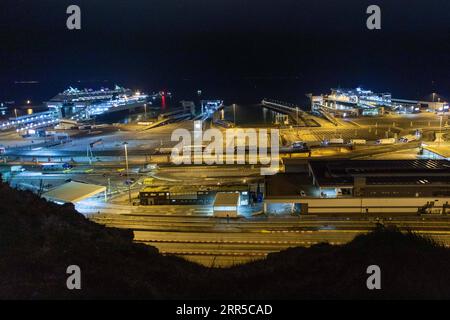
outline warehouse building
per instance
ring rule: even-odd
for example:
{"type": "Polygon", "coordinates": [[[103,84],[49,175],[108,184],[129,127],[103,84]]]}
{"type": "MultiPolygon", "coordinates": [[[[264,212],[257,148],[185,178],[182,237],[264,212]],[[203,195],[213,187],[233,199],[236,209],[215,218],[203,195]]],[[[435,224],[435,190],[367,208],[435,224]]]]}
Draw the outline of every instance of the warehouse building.
{"type": "Polygon", "coordinates": [[[277,213],[286,212],[302,214],[363,213],[401,213],[416,214],[420,212],[437,213],[449,213],[450,193],[450,161],[444,160],[360,160],[353,161],[347,160],[317,160],[285,159],[286,172],[266,178],[265,210],[269,213],[277,213]]]}
{"type": "Polygon", "coordinates": [[[59,204],[70,203],[75,204],[83,200],[90,199],[95,199],[99,198],[106,202],[106,187],[104,186],[85,183],[80,182],[70,181],[54,188],[47,192],[42,195],[42,197],[49,201],[51,201],[59,204]]]}
{"type": "Polygon", "coordinates": [[[213,211],[215,217],[224,217],[228,218],[232,217],[234,218],[238,216],[238,210],[240,203],[240,192],[218,192],[216,195],[214,200],[213,211]]]}
{"type": "Polygon", "coordinates": [[[141,205],[213,205],[217,192],[237,192],[240,197],[240,205],[248,205],[251,200],[252,196],[250,189],[248,185],[213,185],[207,186],[166,185],[162,186],[147,186],[142,189],[139,194],[140,202],[141,205]]]}

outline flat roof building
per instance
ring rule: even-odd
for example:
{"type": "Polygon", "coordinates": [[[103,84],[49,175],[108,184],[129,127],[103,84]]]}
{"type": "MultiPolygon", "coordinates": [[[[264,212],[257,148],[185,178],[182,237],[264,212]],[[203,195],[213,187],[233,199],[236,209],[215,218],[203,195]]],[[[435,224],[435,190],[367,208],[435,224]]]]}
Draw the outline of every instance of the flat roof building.
{"type": "Polygon", "coordinates": [[[450,196],[450,162],[445,160],[434,160],[421,159],[417,160],[357,160],[309,161],[310,171],[313,178],[313,184],[317,186],[325,196],[333,195],[333,188],[336,195],[370,196],[398,196],[402,197],[409,196],[450,196]]]}
{"type": "Polygon", "coordinates": [[[106,197],[106,187],[104,186],[96,185],[72,181],[54,188],[51,190],[43,194],[42,197],[50,201],[58,203],[76,203],[85,199],[102,194],[106,197]]]}
{"type": "Polygon", "coordinates": [[[287,172],[267,177],[266,182],[265,209],[269,214],[272,210],[279,212],[282,204],[292,212],[301,213],[335,213],[390,212],[417,213],[422,207],[431,206],[443,212],[450,201],[450,161],[442,160],[321,160],[285,159],[284,164],[287,172]]]}
{"type": "Polygon", "coordinates": [[[238,213],[238,209],[240,202],[240,196],[239,192],[218,192],[215,197],[213,207],[214,217],[237,217],[238,213]]]}
{"type": "Polygon", "coordinates": [[[242,194],[241,201],[248,203],[249,201],[249,185],[212,185],[208,186],[194,185],[164,185],[162,186],[147,186],[142,189],[139,194],[140,204],[143,205],[186,205],[190,204],[209,205],[213,204],[216,194],[220,192],[238,192],[242,194]]]}

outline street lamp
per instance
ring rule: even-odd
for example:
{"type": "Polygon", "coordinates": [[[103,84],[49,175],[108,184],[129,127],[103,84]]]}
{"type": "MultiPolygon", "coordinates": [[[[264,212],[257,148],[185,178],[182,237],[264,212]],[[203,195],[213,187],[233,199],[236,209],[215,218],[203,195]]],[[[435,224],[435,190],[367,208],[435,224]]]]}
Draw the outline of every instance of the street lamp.
{"type": "Polygon", "coordinates": [[[123,143],[125,152],[126,172],[126,176],[128,180],[128,173],[129,175],[128,168],[128,156],[127,147],[128,143],[126,142],[123,143]]]}
{"type": "Polygon", "coordinates": [[[128,157],[127,147],[128,143],[126,142],[123,143],[125,152],[126,170],[126,183],[128,187],[129,204],[130,202],[131,204],[131,190],[129,178],[129,174],[128,157]]]}
{"type": "Polygon", "coordinates": [[[236,110],[236,105],[234,102],[233,107],[233,112],[234,124],[236,127],[236,113],[234,112],[236,112],[235,108],[236,110]]]}

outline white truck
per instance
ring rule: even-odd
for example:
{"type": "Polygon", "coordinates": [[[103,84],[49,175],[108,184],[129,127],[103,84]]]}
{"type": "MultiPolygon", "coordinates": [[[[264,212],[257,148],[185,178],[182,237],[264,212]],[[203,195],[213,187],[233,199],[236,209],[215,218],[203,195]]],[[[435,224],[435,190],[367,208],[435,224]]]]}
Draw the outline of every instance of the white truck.
{"type": "Polygon", "coordinates": [[[145,168],[140,168],[138,169],[138,173],[149,173],[158,169],[158,165],[156,164],[148,164],[143,167],[145,168]]]}
{"type": "Polygon", "coordinates": [[[382,139],[378,139],[376,142],[376,144],[388,145],[389,144],[394,144],[396,143],[396,139],[394,138],[386,138],[382,139]]]}
{"type": "Polygon", "coordinates": [[[351,139],[349,142],[350,145],[364,145],[366,144],[366,140],[364,139],[351,139]]]}
{"type": "Polygon", "coordinates": [[[322,145],[326,146],[327,145],[340,145],[344,144],[344,139],[340,138],[333,138],[329,139],[326,139],[322,141],[322,145]]]}
{"type": "Polygon", "coordinates": [[[344,144],[344,139],[340,138],[333,138],[329,140],[329,144],[344,144]]]}
{"type": "Polygon", "coordinates": [[[405,135],[407,136],[402,136],[399,140],[399,142],[406,143],[413,141],[416,141],[417,140],[417,136],[415,135],[405,135]]]}
{"type": "Polygon", "coordinates": [[[302,141],[294,141],[291,146],[294,149],[302,149],[306,148],[306,143],[302,141]]]}
{"type": "Polygon", "coordinates": [[[25,171],[25,167],[24,169],[23,166],[19,165],[13,165],[13,167],[12,165],[10,169],[12,173],[13,172],[21,172],[25,171]]]}

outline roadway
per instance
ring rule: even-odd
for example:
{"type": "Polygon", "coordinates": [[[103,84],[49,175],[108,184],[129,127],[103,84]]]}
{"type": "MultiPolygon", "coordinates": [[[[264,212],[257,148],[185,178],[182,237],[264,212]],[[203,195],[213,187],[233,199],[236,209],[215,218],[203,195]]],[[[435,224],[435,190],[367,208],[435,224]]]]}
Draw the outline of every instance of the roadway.
{"type": "Polygon", "coordinates": [[[193,125],[192,121],[183,121],[181,122],[171,123],[164,126],[146,130],[143,128],[139,130],[127,131],[119,128],[115,130],[106,130],[104,129],[86,132],[67,143],[63,143],[46,148],[35,146],[29,138],[29,143],[25,145],[22,144],[16,147],[11,147],[6,150],[5,155],[11,158],[17,157],[36,158],[50,157],[55,158],[86,157],[89,144],[96,141],[101,140],[101,143],[91,148],[92,154],[96,157],[104,156],[108,157],[124,157],[124,151],[123,143],[127,142],[130,155],[148,155],[153,153],[156,148],[168,144],[173,147],[177,142],[171,142],[171,135],[174,130],[181,128],[192,129],[193,125]]]}
{"type": "MultiPolygon", "coordinates": [[[[124,150],[123,143],[127,142],[129,160],[143,163],[148,162],[149,157],[159,148],[164,147],[169,148],[174,146],[177,142],[170,141],[171,135],[174,130],[181,128],[192,130],[194,122],[187,120],[147,130],[144,127],[129,131],[124,127],[107,127],[92,131],[81,132],[65,143],[56,145],[52,142],[51,146],[46,142],[31,143],[30,138],[27,144],[20,143],[15,147],[9,147],[4,154],[11,160],[26,161],[55,161],[98,162],[103,161],[124,162],[124,150]],[[88,150],[88,145],[98,140],[102,141],[88,150]]],[[[424,141],[432,141],[435,133],[439,128],[439,115],[431,114],[415,114],[413,115],[391,115],[383,117],[367,117],[347,119],[338,119],[346,125],[331,128],[328,126],[312,128],[297,128],[283,129],[281,133],[285,144],[288,145],[294,141],[301,140],[312,146],[318,145],[322,140],[339,137],[347,141],[351,139],[364,139],[372,142],[380,138],[391,137],[395,135],[400,136],[411,133],[416,129],[422,129],[424,133],[424,141]]],[[[444,115],[443,126],[448,121],[444,115]]]]}

